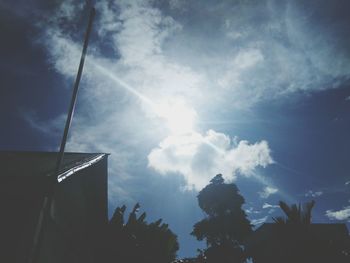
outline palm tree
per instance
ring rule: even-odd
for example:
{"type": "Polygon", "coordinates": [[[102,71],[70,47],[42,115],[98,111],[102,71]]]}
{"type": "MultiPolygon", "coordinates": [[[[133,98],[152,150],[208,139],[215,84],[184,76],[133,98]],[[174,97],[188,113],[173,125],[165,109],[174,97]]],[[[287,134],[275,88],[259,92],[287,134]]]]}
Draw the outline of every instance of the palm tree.
{"type": "Polygon", "coordinates": [[[149,223],[145,221],[146,215],[145,211],[139,217],[137,216],[140,206],[138,202],[130,213],[126,222],[125,221],[125,216],[126,206],[117,207],[106,229],[106,248],[101,262],[114,263],[112,262],[149,263],[169,263],[176,259],[176,253],[179,248],[179,246],[176,235],[169,229],[168,224],[162,223],[162,219],[149,223]]]}
{"type": "Polygon", "coordinates": [[[306,225],[311,224],[311,211],[315,204],[314,200],[311,201],[306,203],[302,206],[301,206],[300,202],[299,205],[294,204],[290,206],[288,206],[285,202],[281,201],[280,200],[279,205],[282,210],[286,215],[286,217],[277,217],[272,219],[277,223],[282,224],[301,224],[306,225]]]}

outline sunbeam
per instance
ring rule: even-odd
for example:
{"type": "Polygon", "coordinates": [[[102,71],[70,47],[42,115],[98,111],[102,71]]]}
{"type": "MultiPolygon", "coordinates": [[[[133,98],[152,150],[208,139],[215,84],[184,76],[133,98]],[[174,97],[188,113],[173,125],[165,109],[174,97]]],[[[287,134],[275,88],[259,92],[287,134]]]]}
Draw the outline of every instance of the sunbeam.
{"type": "Polygon", "coordinates": [[[194,131],[194,126],[197,115],[196,111],[188,106],[183,99],[160,99],[160,103],[156,103],[146,96],[138,91],[134,88],[118,77],[109,70],[99,64],[95,62],[96,63],[92,63],[99,72],[115,82],[121,87],[125,89],[135,96],[140,100],[148,105],[151,110],[155,113],[157,117],[164,119],[169,129],[172,134],[180,134],[189,133],[194,131]]]}

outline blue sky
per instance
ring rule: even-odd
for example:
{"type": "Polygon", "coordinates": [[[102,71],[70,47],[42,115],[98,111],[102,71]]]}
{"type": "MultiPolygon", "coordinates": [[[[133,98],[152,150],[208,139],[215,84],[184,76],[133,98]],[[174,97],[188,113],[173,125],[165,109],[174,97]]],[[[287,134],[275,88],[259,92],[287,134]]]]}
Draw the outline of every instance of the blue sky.
{"type": "MultiPolygon", "coordinates": [[[[313,222],[348,222],[350,214],[350,139],[350,36],[347,32],[350,24],[350,18],[346,11],[350,7],[348,1],[290,1],[256,0],[236,1],[115,1],[102,0],[94,2],[97,13],[72,126],[67,147],[68,151],[105,152],[111,153],[109,164],[109,206],[111,214],[116,206],[126,204],[130,207],[138,201],[150,220],[162,218],[179,237],[180,245],[179,256],[193,256],[202,245],[189,235],[194,223],[204,216],[197,205],[196,194],[216,173],[222,173],[227,181],[235,182],[246,200],[245,208],[251,221],[257,225],[281,214],[276,205],[278,201],[299,202],[316,199],[313,222]]],[[[0,90],[1,150],[58,150],[74,77],[77,70],[88,13],[86,1],[18,1],[0,2],[0,26],[2,35],[0,43],[0,76],[2,85],[0,90]]]]}

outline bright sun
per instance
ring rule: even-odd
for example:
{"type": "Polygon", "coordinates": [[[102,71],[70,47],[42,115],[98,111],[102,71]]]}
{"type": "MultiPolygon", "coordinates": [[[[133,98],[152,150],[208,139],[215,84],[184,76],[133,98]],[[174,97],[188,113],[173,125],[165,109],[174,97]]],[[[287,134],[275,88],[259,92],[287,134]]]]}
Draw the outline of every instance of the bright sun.
{"type": "Polygon", "coordinates": [[[191,108],[187,106],[183,100],[176,99],[178,100],[170,100],[164,101],[158,104],[154,108],[155,112],[157,115],[165,120],[170,131],[174,134],[182,134],[192,132],[194,128],[196,116],[197,116],[196,111],[191,108]]]}

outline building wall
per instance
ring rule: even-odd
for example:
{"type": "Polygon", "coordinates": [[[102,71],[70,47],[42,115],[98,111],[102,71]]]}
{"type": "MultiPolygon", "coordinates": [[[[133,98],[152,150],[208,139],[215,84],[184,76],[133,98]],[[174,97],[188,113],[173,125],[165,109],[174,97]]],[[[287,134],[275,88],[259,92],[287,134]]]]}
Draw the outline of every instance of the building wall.
{"type": "Polygon", "coordinates": [[[32,244],[35,227],[42,204],[42,202],[47,184],[46,180],[42,178],[34,178],[14,176],[8,177],[2,175],[0,185],[0,253],[0,262],[5,262],[9,263],[16,262],[26,262],[30,252],[30,244],[32,244]]]}
{"type": "MultiPolygon", "coordinates": [[[[98,248],[101,243],[101,234],[108,221],[107,202],[107,156],[98,162],[70,176],[57,185],[51,210],[52,218],[45,222],[38,262],[47,263],[63,262],[86,263],[98,262],[98,248]]],[[[1,173],[0,192],[0,262],[13,263],[27,263],[33,244],[33,238],[44,199],[45,192],[48,188],[48,176],[31,177],[20,176],[7,176],[1,173]]]]}
{"type": "Polygon", "coordinates": [[[59,183],[55,191],[54,199],[51,211],[52,219],[47,223],[43,240],[43,246],[40,255],[40,262],[73,262],[82,262],[87,263],[98,262],[98,253],[99,247],[102,242],[102,235],[104,228],[108,221],[107,200],[107,158],[104,159],[95,164],[76,173],[59,183]]]}

